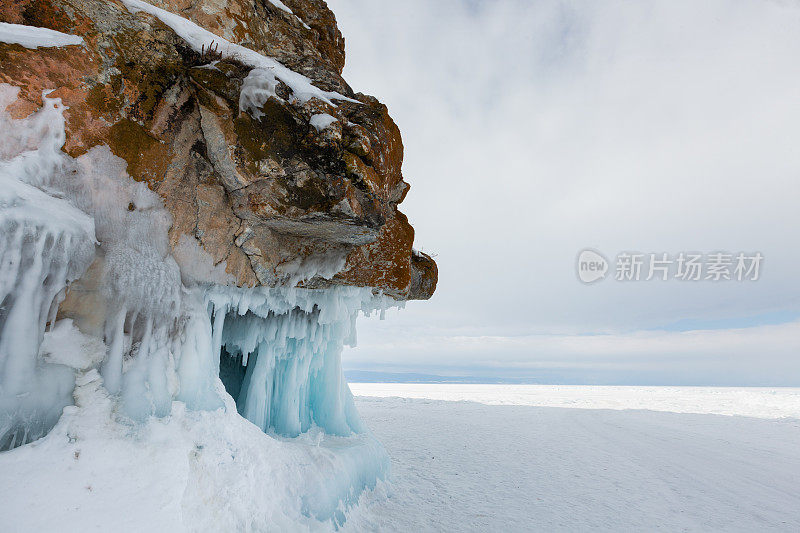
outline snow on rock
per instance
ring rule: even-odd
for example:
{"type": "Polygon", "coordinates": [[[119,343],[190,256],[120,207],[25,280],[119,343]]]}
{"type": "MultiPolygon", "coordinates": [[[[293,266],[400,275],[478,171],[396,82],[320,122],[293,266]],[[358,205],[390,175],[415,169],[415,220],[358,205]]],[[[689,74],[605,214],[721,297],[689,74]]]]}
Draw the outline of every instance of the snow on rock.
{"type": "MultiPolygon", "coordinates": [[[[403,140],[386,107],[373,97],[354,92],[342,77],[345,43],[325,2],[298,0],[284,2],[315,27],[306,31],[289,13],[268,3],[233,0],[221,2],[133,1],[104,3],[100,11],[93,2],[79,2],[56,18],[47,10],[26,8],[27,2],[6,2],[4,19],[84,36],[84,46],[30,49],[0,42],[3,56],[2,82],[23,88],[11,111],[19,118],[42,105],[41,92],[52,89],[67,107],[63,151],[76,159],[65,162],[101,185],[106,166],[108,191],[120,190],[135,205],[130,216],[119,210],[113,191],[103,200],[103,187],[92,187],[93,206],[72,195],[69,201],[85,212],[110,204],[107,214],[124,219],[146,218],[158,223],[169,214],[167,251],[154,242],[163,258],[181,242],[181,234],[193,239],[242,286],[302,283],[306,286],[352,285],[373,287],[399,300],[430,297],[438,275],[430,258],[412,252],[414,236],[412,225],[398,208],[409,188],[402,175],[403,140]],[[308,124],[314,114],[328,114],[338,119],[320,132],[308,124]],[[162,200],[160,206],[145,194],[148,188],[162,200]]],[[[128,224],[98,224],[98,237],[106,252],[112,240],[100,235],[128,224]]],[[[75,182],[83,188],[88,179],[85,175],[75,182]]],[[[156,256],[142,251],[143,261],[156,256]]]]}
{"type": "Polygon", "coordinates": [[[336,92],[322,90],[314,86],[308,78],[287,68],[277,61],[243,46],[232,43],[180,16],[152,5],[141,0],[123,0],[124,4],[133,12],[143,11],[155,16],[171,28],[192,47],[195,51],[200,52],[214,43],[216,49],[224,57],[234,58],[252,67],[263,71],[259,79],[267,82],[267,89],[272,82],[267,72],[271,72],[274,77],[287,85],[292,91],[294,98],[300,102],[305,102],[315,97],[322,101],[331,105],[335,105],[332,100],[343,100],[358,103],[358,101],[346,97],[336,92]]]}
{"type": "Polygon", "coordinates": [[[280,0],[269,0],[270,3],[276,7],[286,12],[286,13],[293,14],[292,10],[287,6],[280,0]]]}
{"type": "Polygon", "coordinates": [[[45,28],[0,22],[0,42],[4,42],[14,44],[19,44],[27,48],[34,49],[40,47],[57,47],[71,45],[80,45],[84,42],[82,37],[63,33],[53,30],[45,28]]]}
{"type": "Polygon", "coordinates": [[[258,119],[263,116],[261,109],[265,102],[271,97],[277,97],[276,90],[278,84],[278,80],[275,75],[270,69],[258,68],[253,68],[244,80],[241,89],[239,100],[239,107],[240,111],[250,113],[254,118],[258,119]]]}
{"type": "Polygon", "coordinates": [[[337,121],[337,118],[332,116],[328,114],[316,114],[311,117],[309,123],[312,126],[318,131],[324,130],[330,126],[333,123],[337,121]]]}
{"type": "Polygon", "coordinates": [[[40,349],[40,358],[49,363],[60,364],[78,370],[87,370],[97,366],[105,357],[106,347],[102,340],[83,333],[76,327],[71,319],[62,319],[57,322],[45,333],[40,349]]]}
{"type": "Polygon", "coordinates": [[[294,15],[293,11],[280,0],[269,0],[271,4],[290,15],[294,16],[305,28],[310,30],[312,28],[296,15],[294,15]]]}

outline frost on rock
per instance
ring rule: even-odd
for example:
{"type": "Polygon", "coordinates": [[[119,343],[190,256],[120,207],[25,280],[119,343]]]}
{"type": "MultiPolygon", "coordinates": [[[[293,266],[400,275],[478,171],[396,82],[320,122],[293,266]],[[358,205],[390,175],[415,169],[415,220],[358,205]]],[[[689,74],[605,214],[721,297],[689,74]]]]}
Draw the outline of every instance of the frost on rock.
{"type": "MultiPolygon", "coordinates": [[[[0,83],[0,339],[0,451],[16,448],[47,435],[44,440],[22,448],[49,454],[67,444],[65,424],[85,424],[102,410],[103,423],[84,438],[116,440],[159,419],[188,442],[186,423],[214,420],[225,426],[205,435],[206,445],[221,457],[235,457],[239,450],[267,477],[276,471],[268,454],[279,437],[311,445],[307,454],[287,454],[302,463],[308,478],[285,489],[299,516],[341,523],[347,505],[385,476],[388,461],[382,447],[363,429],[341,369],[341,353],[345,345],[355,345],[355,318],[394,303],[369,288],[347,287],[305,289],[288,286],[242,289],[229,285],[233,280],[191,237],[183,236],[173,252],[167,237],[172,221],[159,196],[127,175],[125,162],[101,145],[74,160],[61,150],[65,142],[63,104],[43,93],[43,108],[24,119],[12,119],[4,110],[18,95],[18,89],[0,83]],[[242,423],[253,429],[244,437],[225,434],[242,423]],[[185,414],[187,408],[192,413],[217,413],[205,417],[185,414]],[[61,429],[48,434],[58,421],[61,429]]],[[[293,271],[340,269],[339,260],[321,259],[319,264],[293,265],[293,271]]],[[[251,474],[243,475],[252,486],[240,488],[257,496],[266,480],[251,474]]],[[[207,472],[207,482],[222,494],[225,480],[207,472]]],[[[0,463],[20,455],[14,450],[0,454],[0,463]]]]}
{"type": "Polygon", "coordinates": [[[173,250],[173,255],[180,269],[183,284],[188,287],[209,282],[224,285],[234,284],[236,279],[225,270],[227,265],[225,261],[215,264],[211,255],[203,249],[197,240],[183,234],[180,238],[178,243],[173,250]]]}

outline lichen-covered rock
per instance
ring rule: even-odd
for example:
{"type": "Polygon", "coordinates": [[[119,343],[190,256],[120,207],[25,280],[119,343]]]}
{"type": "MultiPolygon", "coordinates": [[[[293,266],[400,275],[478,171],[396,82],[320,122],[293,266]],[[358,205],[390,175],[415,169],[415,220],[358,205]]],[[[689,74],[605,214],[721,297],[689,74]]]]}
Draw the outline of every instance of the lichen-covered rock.
{"type": "Polygon", "coordinates": [[[401,175],[403,148],[399,130],[379,100],[353,91],[340,75],[344,64],[344,42],[333,15],[322,0],[283,0],[291,13],[266,0],[149,0],[152,4],[191,21],[218,36],[272,58],[309,79],[319,90],[341,94],[341,99],[300,98],[267,70],[254,68],[234,54],[226,55],[212,39],[198,51],[155,15],[129,8],[119,0],[18,0],[0,5],[0,21],[47,28],[83,37],[84,45],[29,49],[20,45],[0,42],[0,82],[21,87],[20,98],[8,110],[16,117],[26,116],[41,105],[43,90],[64,101],[67,133],[65,151],[74,158],[99,145],[108,145],[113,153],[126,161],[128,174],[159,194],[173,217],[169,242],[176,247],[185,234],[193,239],[242,286],[289,284],[316,286],[339,284],[372,287],[398,299],[429,298],[436,287],[437,267],[430,257],[412,251],[414,231],[397,207],[410,188],[401,175]]]}

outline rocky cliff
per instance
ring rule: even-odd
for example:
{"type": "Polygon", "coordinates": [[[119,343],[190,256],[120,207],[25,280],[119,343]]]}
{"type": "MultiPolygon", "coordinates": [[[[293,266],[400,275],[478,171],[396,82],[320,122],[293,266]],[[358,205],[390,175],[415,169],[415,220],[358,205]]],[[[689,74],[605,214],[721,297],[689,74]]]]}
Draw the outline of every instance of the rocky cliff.
{"type": "MultiPolygon", "coordinates": [[[[371,287],[399,300],[429,298],[435,289],[438,271],[432,258],[413,250],[414,231],[398,207],[410,188],[401,175],[403,147],[399,131],[383,104],[373,97],[354,92],[341,76],[345,60],[344,40],[324,0],[152,0],[147,4],[133,0],[17,0],[0,5],[0,22],[45,28],[81,37],[83,43],[49,48],[0,41],[0,82],[22,89],[7,110],[14,119],[24,118],[43,105],[43,91],[63,101],[66,133],[65,152],[74,159],[103,144],[127,163],[127,174],[161,196],[170,215],[169,243],[177,257],[194,242],[211,257],[218,270],[224,268],[228,282],[242,287],[287,285],[320,288],[333,285],[371,287]]],[[[132,201],[128,210],[145,209],[132,201]]]]}

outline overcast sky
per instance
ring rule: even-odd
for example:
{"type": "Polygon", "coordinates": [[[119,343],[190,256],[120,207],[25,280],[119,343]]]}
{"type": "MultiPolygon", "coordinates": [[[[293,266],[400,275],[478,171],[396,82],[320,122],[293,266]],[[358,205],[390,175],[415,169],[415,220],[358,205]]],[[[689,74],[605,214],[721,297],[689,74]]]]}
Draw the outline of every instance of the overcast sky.
{"type": "Polygon", "coordinates": [[[359,347],[344,354],[347,369],[535,377],[553,382],[800,385],[800,2],[753,1],[571,2],[518,0],[328,0],[346,40],[345,77],[355,89],[380,97],[400,127],[405,147],[404,177],[413,187],[401,207],[416,229],[416,247],[437,255],[440,285],[432,300],[387,313],[386,321],[359,320],[359,347]],[[681,252],[760,252],[764,257],[758,281],[618,281],[613,278],[616,255],[625,251],[676,255],[681,252]],[[607,278],[587,286],[576,278],[576,256],[587,247],[601,252],[611,263],[607,278]]]}

